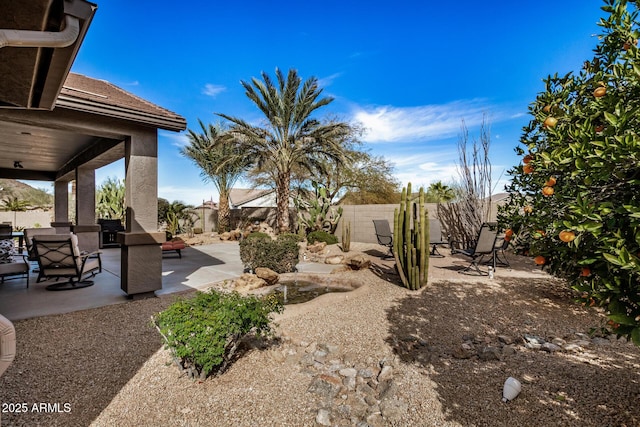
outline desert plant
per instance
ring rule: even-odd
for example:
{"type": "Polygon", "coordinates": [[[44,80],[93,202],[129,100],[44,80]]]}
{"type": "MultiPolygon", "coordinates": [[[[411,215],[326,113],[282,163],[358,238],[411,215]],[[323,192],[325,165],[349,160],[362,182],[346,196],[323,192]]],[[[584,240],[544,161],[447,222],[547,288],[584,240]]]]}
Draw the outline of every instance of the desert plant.
{"type": "Polygon", "coordinates": [[[312,244],[319,242],[325,242],[327,245],[336,244],[338,241],[336,236],[326,231],[322,230],[317,230],[312,232],[307,235],[307,243],[312,244]]]}
{"type": "Polygon", "coordinates": [[[314,195],[309,199],[300,196],[295,199],[294,202],[298,211],[298,226],[303,228],[306,234],[319,230],[323,230],[334,234],[343,211],[342,207],[333,207],[326,188],[313,181],[314,195]]]}
{"type": "Polygon", "coordinates": [[[153,317],[153,321],[171,350],[179,366],[193,378],[205,379],[209,375],[221,375],[233,360],[242,339],[251,334],[266,336],[272,332],[270,314],[282,311],[282,307],[275,297],[262,299],[254,296],[242,296],[237,293],[223,293],[213,290],[206,292],[198,292],[195,297],[178,301],[153,317]]]}
{"type": "Polygon", "coordinates": [[[342,221],[342,229],[341,238],[342,248],[341,248],[343,252],[349,252],[350,248],[351,238],[351,226],[350,222],[346,223],[346,221],[342,221]]]}
{"type": "Polygon", "coordinates": [[[400,206],[394,210],[394,229],[393,250],[397,269],[403,285],[407,288],[413,290],[419,289],[426,285],[428,281],[429,255],[429,237],[428,214],[424,204],[424,191],[421,186],[417,203],[411,201],[411,183],[408,183],[407,187],[402,190],[400,206]]]}
{"type": "Polygon", "coordinates": [[[259,235],[254,237],[244,239],[239,243],[240,251],[240,255],[242,262],[252,270],[259,267],[266,267],[278,273],[282,273],[293,272],[298,262],[299,254],[299,247],[297,241],[290,238],[280,238],[273,240],[267,234],[255,232],[248,236],[259,235]]]}
{"type": "Polygon", "coordinates": [[[116,178],[109,178],[96,190],[96,213],[99,218],[124,220],[126,211],[125,200],[125,186],[124,181],[119,180],[116,178]]]}
{"type": "MultiPolygon", "coordinates": [[[[457,168],[461,180],[451,188],[444,186],[434,188],[434,192],[441,192],[440,196],[446,196],[448,203],[438,203],[437,210],[438,216],[451,240],[458,242],[463,247],[470,247],[478,234],[481,224],[488,221],[491,213],[492,173],[491,163],[489,158],[490,138],[490,127],[484,115],[479,132],[479,140],[472,137],[470,145],[469,133],[464,120],[461,125],[461,134],[458,140],[458,147],[459,161],[457,168]]],[[[447,201],[442,197],[441,202],[447,201]]]]}

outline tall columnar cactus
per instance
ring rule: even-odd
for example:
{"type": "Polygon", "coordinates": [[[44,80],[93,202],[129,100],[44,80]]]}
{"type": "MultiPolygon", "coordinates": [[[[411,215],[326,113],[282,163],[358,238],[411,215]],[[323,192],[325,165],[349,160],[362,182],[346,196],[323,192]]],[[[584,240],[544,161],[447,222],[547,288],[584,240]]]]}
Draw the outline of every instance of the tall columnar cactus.
{"type": "Polygon", "coordinates": [[[429,253],[429,237],[428,214],[424,204],[424,191],[421,186],[417,203],[411,201],[411,183],[408,183],[407,187],[402,190],[400,206],[394,211],[394,233],[393,250],[397,268],[403,284],[407,288],[413,290],[419,289],[426,285],[428,281],[429,253]]]}
{"type": "Polygon", "coordinates": [[[345,252],[349,252],[350,250],[351,236],[351,226],[349,221],[347,224],[347,220],[343,220],[342,225],[341,242],[342,240],[342,251],[345,252]]]}

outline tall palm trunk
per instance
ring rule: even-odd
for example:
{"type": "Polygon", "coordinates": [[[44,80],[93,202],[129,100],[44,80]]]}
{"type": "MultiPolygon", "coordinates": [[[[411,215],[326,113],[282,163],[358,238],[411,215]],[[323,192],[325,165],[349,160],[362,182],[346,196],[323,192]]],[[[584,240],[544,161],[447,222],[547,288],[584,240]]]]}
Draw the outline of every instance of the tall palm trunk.
{"type": "Polygon", "coordinates": [[[229,198],[229,193],[225,191],[221,191],[219,196],[218,215],[218,233],[222,233],[230,230],[230,219],[229,198]]]}
{"type": "Polygon", "coordinates": [[[276,186],[277,208],[277,225],[280,233],[285,233],[290,231],[289,210],[290,180],[290,172],[288,173],[280,173],[277,179],[276,186]]]}

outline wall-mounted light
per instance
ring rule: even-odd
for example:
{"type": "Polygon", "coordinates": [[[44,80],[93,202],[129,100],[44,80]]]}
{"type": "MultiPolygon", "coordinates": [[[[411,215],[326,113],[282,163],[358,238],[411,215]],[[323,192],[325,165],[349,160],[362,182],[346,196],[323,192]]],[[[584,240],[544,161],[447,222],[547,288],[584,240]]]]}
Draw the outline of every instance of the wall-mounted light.
{"type": "Polygon", "coordinates": [[[22,166],[21,161],[16,161],[18,160],[14,161],[14,168],[21,169],[23,168],[23,164],[22,166]]]}

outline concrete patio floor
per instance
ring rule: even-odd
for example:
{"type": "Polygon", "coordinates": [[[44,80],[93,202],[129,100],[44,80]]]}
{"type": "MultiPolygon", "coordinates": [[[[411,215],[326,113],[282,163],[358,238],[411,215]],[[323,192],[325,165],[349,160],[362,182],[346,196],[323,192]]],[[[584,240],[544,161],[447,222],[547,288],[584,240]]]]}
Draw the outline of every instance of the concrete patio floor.
{"type": "MultiPolygon", "coordinates": [[[[103,271],[94,277],[94,286],[74,290],[53,292],[44,289],[51,281],[36,283],[37,273],[31,272],[29,288],[26,287],[26,280],[21,278],[12,279],[8,277],[0,287],[0,313],[11,320],[17,320],[47,315],[64,313],[130,301],[120,286],[120,248],[104,248],[102,252],[103,271]]],[[[203,289],[216,282],[237,277],[243,273],[243,266],[239,256],[238,242],[226,242],[224,243],[188,247],[182,251],[182,259],[174,253],[168,253],[163,257],[162,290],[156,291],[157,295],[172,293],[193,289],[203,289]]]]}

